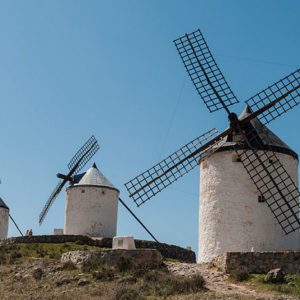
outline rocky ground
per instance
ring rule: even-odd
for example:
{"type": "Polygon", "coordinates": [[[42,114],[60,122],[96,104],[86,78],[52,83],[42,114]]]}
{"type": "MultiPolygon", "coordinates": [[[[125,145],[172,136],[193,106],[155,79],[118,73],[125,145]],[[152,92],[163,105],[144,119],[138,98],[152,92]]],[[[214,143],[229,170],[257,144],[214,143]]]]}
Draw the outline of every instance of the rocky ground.
{"type": "Polygon", "coordinates": [[[170,262],[165,262],[169,271],[176,275],[183,276],[191,276],[197,274],[201,274],[206,282],[206,286],[209,290],[213,292],[223,300],[225,294],[228,299],[268,299],[272,300],[287,299],[300,299],[300,297],[296,296],[286,295],[279,295],[269,291],[268,292],[262,291],[257,290],[257,286],[252,286],[247,282],[235,283],[231,281],[229,276],[221,272],[214,268],[209,264],[191,264],[176,262],[170,262]]]}

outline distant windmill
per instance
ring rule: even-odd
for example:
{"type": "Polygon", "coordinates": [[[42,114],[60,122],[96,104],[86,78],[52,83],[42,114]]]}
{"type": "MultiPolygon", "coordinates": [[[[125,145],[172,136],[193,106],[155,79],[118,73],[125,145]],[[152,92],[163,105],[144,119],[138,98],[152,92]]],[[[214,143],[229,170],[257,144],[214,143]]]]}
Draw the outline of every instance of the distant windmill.
{"type": "MultiPolygon", "coordinates": [[[[23,234],[13,218],[10,213],[9,210],[8,206],[5,203],[1,197],[0,200],[0,240],[3,239],[7,238],[8,230],[8,223],[9,218],[11,219],[14,224],[21,235],[22,237],[23,235],[23,234]]],[[[0,185],[2,182],[0,178],[0,180],[0,185]]]]}
{"type": "Polygon", "coordinates": [[[56,198],[61,191],[65,184],[68,182],[72,183],[74,179],[74,175],[78,174],[79,172],[93,156],[97,152],[99,148],[97,141],[93,135],[88,140],[76,153],[68,164],[69,172],[67,175],[65,175],[58,173],[57,176],[58,178],[62,179],[57,185],[50,196],[45,205],[39,217],[39,224],[41,225],[48,211],[56,198]]]}
{"type": "Polygon", "coordinates": [[[293,108],[299,104],[300,71],[299,69],[275,83],[246,101],[247,106],[240,118],[227,107],[239,102],[230,88],[215,61],[200,30],[179,37],[174,42],[187,72],[200,96],[211,113],[224,108],[228,115],[229,128],[219,134],[217,130],[213,129],[196,138],[148,170],[142,173],[124,185],[138,207],[200,164],[201,170],[200,189],[199,236],[199,245],[198,262],[208,261],[217,255],[229,251],[271,250],[298,247],[298,240],[294,233],[290,239],[277,230],[281,227],[285,235],[300,229],[299,210],[299,195],[297,177],[298,156],[266,127],[265,125],[293,108]]]}

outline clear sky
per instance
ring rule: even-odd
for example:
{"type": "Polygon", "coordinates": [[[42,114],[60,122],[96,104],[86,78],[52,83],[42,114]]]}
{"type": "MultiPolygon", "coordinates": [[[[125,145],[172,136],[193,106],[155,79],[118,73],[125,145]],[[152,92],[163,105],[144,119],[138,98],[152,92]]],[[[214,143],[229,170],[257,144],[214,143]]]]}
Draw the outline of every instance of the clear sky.
{"type": "MultiPolygon", "coordinates": [[[[123,184],[196,137],[215,127],[220,131],[228,126],[226,114],[223,110],[210,114],[196,92],[186,73],[172,41],[183,34],[200,28],[229,84],[241,102],[232,108],[238,113],[242,111],[245,99],[299,68],[300,4],[299,0],[245,0],[177,1],[147,0],[115,1],[110,0],[18,1],[0,1],[0,90],[1,108],[0,113],[1,135],[0,160],[0,195],[10,208],[11,213],[23,231],[32,228],[34,234],[51,234],[54,228],[63,228],[65,203],[65,193],[61,193],[49,212],[42,226],[38,226],[38,217],[48,197],[58,182],[55,173],[66,173],[68,162],[82,144],[93,134],[98,140],[101,148],[85,169],[95,161],[99,168],[114,185],[120,189],[122,198],[152,231],[159,241],[190,247],[197,251],[199,175],[199,167],[139,208],[134,206],[123,184]]],[[[294,150],[300,153],[299,124],[299,107],[271,123],[270,128],[294,150]]],[[[142,239],[151,239],[123,207],[119,205],[118,235],[130,235],[142,239]]],[[[14,226],[9,223],[9,236],[19,235],[14,226]]]]}

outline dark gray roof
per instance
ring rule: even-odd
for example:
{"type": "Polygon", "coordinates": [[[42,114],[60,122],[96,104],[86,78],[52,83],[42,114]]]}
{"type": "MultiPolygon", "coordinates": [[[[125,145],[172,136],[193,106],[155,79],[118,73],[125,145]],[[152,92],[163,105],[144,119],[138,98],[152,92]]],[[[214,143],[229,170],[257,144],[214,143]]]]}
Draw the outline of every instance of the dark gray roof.
{"type": "Polygon", "coordinates": [[[72,186],[95,186],[106,187],[117,190],[117,188],[99,171],[95,163],[94,163],[91,168],[87,170],[87,172],[80,174],[74,176],[74,180],[72,184],[72,186]]]}
{"type": "MultiPolygon", "coordinates": [[[[275,152],[284,153],[292,156],[298,160],[298,154],[294,151],[286,144],[276,135],[268,128],[264,125],[256,118],[252,119],[248,125],[245,129],[246,132],[254,129],[255,138],[259,140],[263,144],[267,146],[261,147],[257,145],[251,145],[258,149],[262,149],[269,150],[270,148],[275,152]]],[[[233,145],[236,145],[236,142],[233,142],[232,134],[227,135],[222,142],[225,142],[219,150],[218,148],[218,152],[227,150],[231,149],[233,145]]],[[[244,110],[240,116],[239,115],[239,120],[242,120],[248,116],[252,112],[249,106],[246,106],[244,110]]]]}
{"type": "Polygon", "coordinates": [[[9,209],[1,197],[0,199],[0,207],[4,208],[9,209]]]}

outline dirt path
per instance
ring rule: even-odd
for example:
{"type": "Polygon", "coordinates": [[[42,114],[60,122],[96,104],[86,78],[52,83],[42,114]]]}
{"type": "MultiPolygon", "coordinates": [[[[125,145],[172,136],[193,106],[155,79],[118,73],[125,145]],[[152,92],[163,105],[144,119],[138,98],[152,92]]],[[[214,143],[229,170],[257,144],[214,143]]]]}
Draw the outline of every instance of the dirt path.
{"type": "Polygon", "coordinates": [[[206,286],[209,290],[213,291],[218,295],[224,295],[224,294],[249,296],[249,298],[257,299],[261,300],[264,299],[277,300],[286,299],[284,300],[300,299],[292,296],[282,295],[276,295],[269,293],[260,293],[250,288],[249,286],[240,284],[235,284],[228,281],[228,275],[221,272],[214,268],[210,268],[209,264],[193,264],[185,263],[169,262],[165,262],[169,270],[173,273],[180,276],[190,276],[196,274],[201,274],[204,278],[206,282],[206,286]]]}

